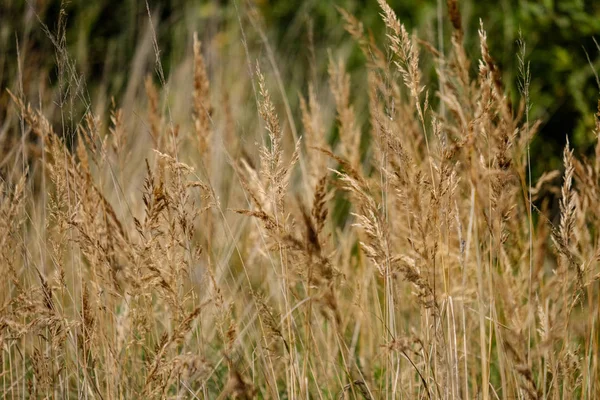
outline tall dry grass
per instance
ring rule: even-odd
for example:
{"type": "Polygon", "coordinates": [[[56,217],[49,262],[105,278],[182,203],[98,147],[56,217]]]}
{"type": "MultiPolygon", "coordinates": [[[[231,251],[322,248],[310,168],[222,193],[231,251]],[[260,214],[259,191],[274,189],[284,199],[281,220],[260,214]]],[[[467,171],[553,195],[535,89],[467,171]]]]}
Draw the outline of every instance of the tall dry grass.
{"type": "MultiPolygon", "coordinates": [[[[368,93],[356,93],[342,60],[333,52],[328,61],[329,94],[310,82],[301,93],[298,128],[288,101],[281,98],[285,77],[271,62],[275,54],[268,46],[266,62],[256,61],[248,44],[244,21],[237,62],[220,64],[211,74],[205,46],[194,35],[189,58],[170,78],[163,75],[153,26],[149,34],[155,47],[159,79],[133,77],[143,90],[129,92],[124,103],[113,99],[106,117],[89,106],[82,120],[60,130],[19,92],[11,92],[13,121],[2,135],[20,150],[3,153],[0,188],[0,392],[3,398],[214,398],[599,399],[600,139],[594,160],[579,160],[568,145],[563,152],[565,172],[551,171],[531,183],[529,144],[539,125],[528,116],[529,71],[524,51],[515,57],[521,68],[523,101],[510,103],[482,26],[479,32],[480,54],[467,54],[458,2],[448,1],[453,44],[446,54],[409,32],[384,0],[379,0],[388,40],[378,44],[352,14],[340,9],[341,20],[364,54],[368,93]],[[436,66],[438,91],[432,90],[421,69],[425,57],[436,66]],[[363,124],[352,102],[356,96],[368,96],[368,124],[363,124]],[[547,193],[559,194],[559,215],[550,214],[547,193]],[[70,131],[74,144],[63,139],[70,131]]],[[[74,63],[59,50],[64,82],[78,83],[74,63]]],[[[266,42],[258,17],[249,11],[246,17],[266,42]]],[[[600,104],[594,134],[600,135],[600,104]]],[[[65,91],[64,116],[72,92],[65,91]]]]}

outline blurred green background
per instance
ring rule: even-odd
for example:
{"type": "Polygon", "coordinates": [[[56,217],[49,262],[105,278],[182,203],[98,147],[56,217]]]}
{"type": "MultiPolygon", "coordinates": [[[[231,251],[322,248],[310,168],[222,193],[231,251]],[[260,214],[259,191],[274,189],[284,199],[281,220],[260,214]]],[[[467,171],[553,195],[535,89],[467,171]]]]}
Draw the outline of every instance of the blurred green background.
{"type": "MultiPolygon", "coordinates": [[[[561,167],[561,152],[567,134],[579,154],[590,154],[595,141],[592,129],[600,91],[593,70],[600,71],[600,54],[593,37],[600,39],[600,2],[577,0],[500,0],[496,1],[459,1],[465,32],[465,43],[472,59],[471,68],[476,73],[479,44],[477,33],[480,18],[487,32],[491,52],[501,68],[513,102],[519,102],[517,86],[517,40],[520,29],[527,44],[527,59],[531,64],[531,117],[543,120],[542,128],[532,147],[534,175],[539,176],[542,171],[561,167]],[[593,66],[588,65],[587,52],[593,66]]],[[[249,7],[257,9],[278,62],[282,62],[287,93],[294,108],[298,103],[298,93],[306,93],[307,81],[326,86],[327,52],[346,57],[349,70],[359,80],[364,77],[364,60],[350,36],[344,32],[342,19],[335,6],[341,7],[356,15],[383,45],[384,30],[377,1],[341,0],[333,2],[317,0],[296,1],[284,0],[229,1],[209,0],[202,1],[182,0],[162,1],[149,0],[166,77],[191,49],[191,32],[198,31],[203,40],[223,45],[240,40],[240,21],[244,27],[250,47],[263,52],[259,38],[245,15],[249,7]],[[318,68],[311,68],[312,45],[318,68]]],[[[149,20],[145,0],[73,0],[66,2],[47,0],[2,0],[0,7],[0,119],[5,120],[9,99],[5,89],[18,90],[21,80],[24,93],[34,105],[43,92],[39,87],[52,88],[58,85],[55,48],[44,31],[44,24],[50,32],[60,31],[59,17],[62,9],[66,11],[65,25],[66,46],[86,84],[85,94],[92,102],[99,96],[121,96],[127,88],[128,75],[149,20]],[[20,80],[17,60],[17,42],[22,62],[20,80]]],[[[451,27],[446,14],[446,1],[431,0],[427,1],[387,0],[402,22],[438,48],[449,48],[451,27]],[[438,35],[440,27],[444,32],[442,44],[438,35]]],[[[358,102],[359,113],[366,104],[358,102]]],[[[366,97],[354,92],[357,99],[366,97]]],[[[227,68],[212,64],[210,68],[227,68]]]]}

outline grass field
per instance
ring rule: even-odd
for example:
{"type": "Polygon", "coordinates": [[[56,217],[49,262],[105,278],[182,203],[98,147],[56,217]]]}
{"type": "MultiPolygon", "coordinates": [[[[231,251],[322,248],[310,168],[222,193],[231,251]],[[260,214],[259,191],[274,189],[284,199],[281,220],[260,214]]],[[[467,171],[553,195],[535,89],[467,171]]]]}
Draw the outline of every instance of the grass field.
{"type": "MultiPolygon", "coordinates": [[[[593,158],[576,157],[567,140],[561,171],[548,171],[532,182],[530,144],[542,122],[530,119],[530,71],[524,38],[513,60],[519,71],[520,102],[510,100],[483,25],[479,28],[479,51],[473,55],[464,48],[465,33],[457,0],[448,0],[446,21],[452,28],[451,46],[443,52],[434,44],[408,31],[385,0],[378,0],[387,35],[379,41],[351,13],[339,8],[339,21],[365,57],[358,77],[347,73],[344,49],[306,49],[314,74],[290,95],[293,67],[278,59],[255,9],[243,5],[236,9],[237,28],[206,42],[191,34],[183,60],[165,70],[150,9],[123,92],[114,98],[107,90],[92,98],[66,45],[65,29],[41,27],[55,48],[54,87],[37,87],[37,96],[25,95],[28,77],[36,75],[19,53],[12,62],[20,78],[11,86],[0,129],[0,398],[40,398],[131,399],[253,399],[600,399],[600,139],[593,158]]],[[[600,137],[600,101],[593,134],[600,137]]]]}

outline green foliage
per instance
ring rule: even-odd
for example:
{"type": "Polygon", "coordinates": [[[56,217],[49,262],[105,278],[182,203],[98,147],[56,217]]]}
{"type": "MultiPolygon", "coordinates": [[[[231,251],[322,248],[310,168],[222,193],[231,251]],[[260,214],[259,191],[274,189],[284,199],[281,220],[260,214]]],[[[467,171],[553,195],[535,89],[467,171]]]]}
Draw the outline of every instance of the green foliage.
{"type": "MultiPolygon", "coordinates": [[[[567,135],[571,135],[571,142],[581,153],[590,154],[595,139],[592,133],[599,89],[586,56],[586,51],[596,71],[600,70],[600,57],[592,37],[600,37],[600,3],[580,0],[552,1],[525,1],[504,0],[500,1],[459,1],[463,15],[463,22],[467,30],[466,42],[471,55],[479,54],[477,35],[480,18],[492,39],[490,45],[492,54],[502,69],[505,82],[511,89],[509,94],[516,105],[519,101],[517,65],[514,65],[519,28],[523,33],[528,51],[526,56],[531,65],[531,117],[545,122],[532,147],[532,158],[536,160],[533,173],[536,177],[546,170],[561,168],[560,154],[567,135]]],[[[305,21],[310,20],[315,31],[314,36],[319,43],[339,43],[342,49],[348,38],[341,33],[340,18],[330,4],[313,0],[304,2],[299,8],[294,2],[274,1],[261,1],[261,8],[270,27],[274,29],[273,37],[284,43],[289,54],[307,54],[299,50],[307,43],[292,39],[304,36],[305,21]],[[290,49],[289,43],[296,43],[290,49]]],[[[388,2],[409,29],[414,29],[439,49],[440,45],[437,41],[437,1],[416,2],[399,0],[388,2]]],[[[354,14],[377,38],[384,33],[376,2],[344,0],[335,3],[354,14]]],[[[360,52],[355,49],[349,55],[348,68],[351,72],[362,63],[360,52]]],[[[443,47],[448,48],[451,28],[445,18],[445,1],[441,1],[445,42],[443,47]]],[[[472,65],[472,72],[476,73],[477,65],[472,65]]]]}
{"type": "MultiPolygon", "coordinates": [[[[595,70],[600,69],[600,56],[592,38],[600,36],[600,2],[579,0],[502,0],[497,1],[460,1],[467,47],[475,57],[478,53],[477,30],[481,19],[491,38],[491,53],[500,66],[512,100],[518,105],[517,66],[513,64],[517,50],[516,40],[521,29],[528,51],[526,56],[531,65],[531,118],[545,121],[532,147],[532,156],[535,160],[534,175],[560,166],[560,151],[568,134],[579,153],[588,154],[592,151],[594,118],[599,90],[585,52],[595,70]]],[[[16,89],[18,72],[16,65],[8,61],[17,53],[17,38],[23,47],[19,50],[27,63],[37,67],[22,69],[25,94],[38,95],[38,79],[44,79],[44,84],[57,85],[54,57],[55,49],[43,30],[37,28],[41,21],[54,33],[61,6],[66,10],[67,49],[74,58],[92,96],[100,91],[119,96],[126,88],[128,68],[121,68],[133,62],[139,42],[148,24],[148,11],[144,0],[116,1],[112,0],[29,3],[23,0],[6,0],[0,8],[4,22],[0,30],[0,86],[16,89]]],[[[326,81],[326,67],[320,63],[318,71],[311,67],[311,55],[307,50],[312,42],[316,58],[327,57],[328,50],[333,50],[334,55],[346,57],[350,74],[360,74],[363,57],[345,31],[336,6],[352,12],[376,38],[381,39],[385,32],[376,2],[363,0],[340,0],[334,3],[312,0],[296,2],[277,0],[256,0],[255,4],[264,19],[264,27],[277,53],[289,63],[286,89],[293,109],[297,108],[297,94],[306,82],[314,82],[317,87],[326,81]]],[[[194,2],[186,0],[174,0],[167,2],[150,2],[150,12],[154,15],[163,66],[168,77],[171,65],[177,64],[189,46],[189,32],[198,29],[206,36],[223,31],[238,29],[235,2],[194,2]]],[[[415,2],[406,0],[396,0],[388,2],[409,30],[415,30],[438,49],[438,10],[440,15],[445,39],[444,48],[448,50],[451,26],[446,19],[446,5],[444,0],[415,2]]],[[[0,96],[0,109],[7,105],[8,97],[4,92],[0,96]]],[[[358,107],[368,107],[363,96],[358,96],[358,107]]],[[[477,65],[473,62],[472,73],[477,73],[477,65]]],[[[246,3],[237,0],[238,9],[246,3]]],[[[355,92],[362,92],[364,87],[356,87],[355,92]]],[[[430,83],[431,95],[436,90],[430,83]]]]}
{"type": "Polygon", "coordinates": [[[530,63],[532,79],[531,84],[532,118],[544,120],[544,124],[539,136],[533,143],[532,158],[536,160],[533,174],[537,176],[544,170],[560,168],[560,151],[568,134],[572,137],[571,141],[580,152],[590,154],[595,139],[592,134],[599,90],[592,72],[600,70],[600,56],[592,38],[600,36],[600,2],[574,0],[556,1],[501,1],[500,7],[492,8],[482,3],[475,7],[474,16],[482,19],[490,37],[495,38],[490,44],[492,53],[503,69],[506,83],[512,85],[512,98],[517,102],[518,96],[516,85],[517,66],[513,64],[517,50],[515,41],[518,37],[518,30],[522,31],[528,50],[527,59],[530,63]],[[589,65],[585,52],[589,54],[593,69],[589,65]]]}

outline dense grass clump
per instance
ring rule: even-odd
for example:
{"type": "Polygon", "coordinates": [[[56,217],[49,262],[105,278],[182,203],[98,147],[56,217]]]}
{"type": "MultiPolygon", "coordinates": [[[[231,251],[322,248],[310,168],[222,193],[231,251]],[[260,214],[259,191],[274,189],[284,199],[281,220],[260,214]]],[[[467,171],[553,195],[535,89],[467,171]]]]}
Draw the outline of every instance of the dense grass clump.
{"type": "MultiPolygon", "coordinates": [[[[384,0],[378,0],[388,36],[379,44],[353,15],[340,8],[340,19],[365,56],[364,84],[356,86],[334,49],[329,58],[313,60],[328,65],[328,80],[307,82],[294,103],[286,98],[286,78],[253,10],[240,9],[264,45],[264,54],[254,54],[242,21],[238,50],[222,55],[192,36],[187,59],[165,76],[153,24],[141,46],[156,56],[155,77],[131,73],[132,84],[121,98],[92,105],[61,37],[48,33],[57,49],[58,84],[52,110],[46,110],[41,99],[28,99],[18,90],[10,90],[12,102],[0,135],[0,390],[2,398],[83,398],[116,399],[152,398],[397,399],[594,399],[600,397],[600,139],[593,159],[578,160],[567,143],[563,153],[564,171],[549,171],[532,183],[529,145],[540,124],[529,119],[529,68],[524,50],[514,57],[520,69],[522,102],[510,102],[482,25],[479,31],[480,54],[467,54],[458,3],[448,1],[453,46],[445,53],[408,31],[384,0]],[[368,101],[368,116],[355,111],[354,101],[368,101]],[[424,64],[435,66],[435,82],[425,80],[424,64]],[[46,116],[48,112],[64,117],[58,122],[46,116]],[[548,199],[560,199],[555,212],[548,199]]],[[[600,136],[600,105],[594,135],[600,136]]]]}

